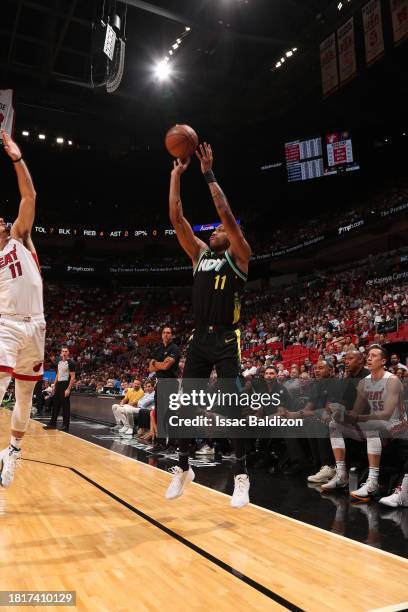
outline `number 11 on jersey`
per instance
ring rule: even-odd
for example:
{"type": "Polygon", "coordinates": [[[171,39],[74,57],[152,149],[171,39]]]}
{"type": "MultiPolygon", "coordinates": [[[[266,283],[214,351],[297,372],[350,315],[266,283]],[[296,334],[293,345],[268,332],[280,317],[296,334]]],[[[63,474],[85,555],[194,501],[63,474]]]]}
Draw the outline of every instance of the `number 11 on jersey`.
{"type": "Polygon", "coordinates": [[[226,275],[222,276],[218,275],[215,278],[215,289],[216,291],[219,287],[220,279],[221,281],[220,290],[223,290],[225,286],[226,280],[226,275]]]}

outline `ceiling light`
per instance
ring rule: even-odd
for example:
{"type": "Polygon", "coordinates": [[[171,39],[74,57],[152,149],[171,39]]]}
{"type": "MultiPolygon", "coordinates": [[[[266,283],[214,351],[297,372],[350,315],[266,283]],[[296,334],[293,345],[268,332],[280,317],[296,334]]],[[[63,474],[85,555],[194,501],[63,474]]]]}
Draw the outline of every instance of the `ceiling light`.
{"type": "Polygon", "coordinates": [[[275,65],[276,68],[278,68],[282,65],[280,61],[278,61],[275,65]]]}
{"type": "Polygon", "coordinates": [[[283,57],[280,58],[281,63],[284,63],[285,62],[285,58],[283,57]]]}
{"type": "Polygon", "coordinates": [[[57,136],[56,141],[59,144],[63,144],[64,142],[64,138],[60,137],[58,137],[57,136]]]}
{"type": "Polygon", "coordinates": [[[182,42],[180,38],[178,38],[177,40],[176,38],[176,43],[178,44],[182,44],[180,43],[182,42]]]}
{"type": "Polygon", "coordinates": [[[22,135],[25,136],[29,136],[29,132],[27,131],[22,131],[22,135]]]}
{"type": "Polygon", "coordinates": [[[339,2],[337,6],[337,7],[339,11],[341,10],[343,6],[342,2],[339,2]]]}
{"type": "Polygon", "coordinates": [[[168,78],[171,74],[171,68],[167,61],[161,61],[156,65],[155,69],[155,73],[158,79],[160,80],[164,80],[168,78]]]}
{"type": "Polygon", "coordinates": [[[172,45],[172,47],[174,50],[178,48],[178,44],[176,43],[172,45]]]}
{"type": "Polygon", "coordinates": [[[295,47],[296,48],[292,48],[292,51],[295,52],[299,49],[295,47]]]}
{"type": "Polygon", "coordinates": [[[73,143],[70,139],[68,142],[69,147],[70,146],[74,145],[73,144],[73,143]]]}
{"type": "Polygon", "coordinates": [[[174,53],[172,49],[170,49],[169,52],[170,57],[172,54],[173,56],[173,52],[174,53]]]}
{"type": "Polygon", "coordinates": [[[191,29],[191,27],[187,26],[185,27],[185,31],[189,32],[191,29]]]}
{"type": "Polygon", "coordinates": [[[288,51],[285,53],[286,57],[290,57],[293,56],[293,51],[288,51]]]}
{"type": "Polygon", "coordinates": [[[47,137],[43,134],[39,134],[38,137],[40,140],[45,140],[46,138],[47,137]]]}

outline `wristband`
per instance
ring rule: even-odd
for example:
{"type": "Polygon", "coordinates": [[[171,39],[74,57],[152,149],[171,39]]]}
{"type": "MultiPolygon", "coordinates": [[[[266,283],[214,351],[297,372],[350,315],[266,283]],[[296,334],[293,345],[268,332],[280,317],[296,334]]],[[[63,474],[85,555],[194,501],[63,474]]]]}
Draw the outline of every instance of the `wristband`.
{"type": "Polygon", "coordinates": [[[218,182],[217,181],[214,174],[212,170],[209,170],[204,173],[204,177],[208,185],[209,184],[214,182],[218,182]]]}
{"type": "Polygon", "coordinates": [[[15,160],[12,160],[13,163],[17,163],[21,161],[22,159],[23,161],[23,156],[19,156],[21,157],[15,160]]]}

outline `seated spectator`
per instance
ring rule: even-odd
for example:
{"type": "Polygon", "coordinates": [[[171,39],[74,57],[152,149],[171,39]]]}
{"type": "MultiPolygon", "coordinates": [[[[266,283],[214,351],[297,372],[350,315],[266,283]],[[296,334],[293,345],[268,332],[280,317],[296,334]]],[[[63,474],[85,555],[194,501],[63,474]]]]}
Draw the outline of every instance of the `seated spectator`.
{"type": "Polygon", "coordinates": [[[155,394],[154,386],[150,380],[145,382],[144,387],[144,394],[138,401],[136,405],[123,404],[118,411],[120,420],[126,428],[123,433],[123,435],[129,435],[133,434],[134,424],[134,417],[139,414],[141,409],[152,410],[154,406],[155,394]]]}
{"type": "MultiPolygon", "coordinates": [[[[121,434],[130,429],[124,423],[122,414],[120,409],[124,406],[128,406],[132,407],[137,405],[138,401],[144,396],[144,392],[141,388],[141,382],[137,379],[135,379],[132,386],[128,389],[124,397],[119,404],[113,404],[112,408],[113,414],[115,418],[116,424],[112,429],[114,431],[119,431],[121,434]]],[[[127,435],[133,434],[133,430],[127,435]]]]}

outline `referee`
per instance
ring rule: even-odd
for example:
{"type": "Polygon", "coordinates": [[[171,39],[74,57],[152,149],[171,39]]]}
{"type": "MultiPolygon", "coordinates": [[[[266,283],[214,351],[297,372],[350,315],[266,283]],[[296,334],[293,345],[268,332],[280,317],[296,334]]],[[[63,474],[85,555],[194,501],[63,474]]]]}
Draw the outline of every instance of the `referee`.
{"type": "Polygon", "coordinates": [[[55,391],[53,401],[52,415],[49,424],[43,428],[48,430],[57,428],[57,420],[62,405],[63,424],[60,431],[68,432],[70,424],[70,394],[75,381],[75,364],[69,355],[69,350],[66,346],[61,349],[60,356],[55,383],[55,391]]]}

